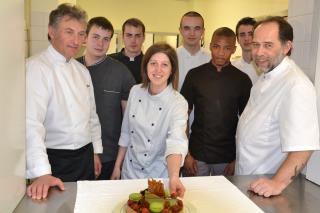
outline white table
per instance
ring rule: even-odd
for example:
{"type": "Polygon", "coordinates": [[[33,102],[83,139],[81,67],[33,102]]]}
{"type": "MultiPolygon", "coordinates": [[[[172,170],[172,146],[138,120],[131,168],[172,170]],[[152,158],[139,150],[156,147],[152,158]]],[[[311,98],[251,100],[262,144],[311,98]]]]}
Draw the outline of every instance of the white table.
{"type": "MultiPolygon", "coordinates": [[[[238,213],[239,211],[249,213],[258,213],[263,211],[258,207],[235,186],[223,176],[216,176],[212,177],[193,177],[181,178],[182,181],[186,189],[186,192],[183,200],[189,209],[194,210],[198,213],[213,212],[219,212],[238,213]]],[[[138,192],[143,189],[147,188],[147,179],[142,179],[138,180],[130,180],[98,181],[81,181],[77,183],[78,192],[77,193],[75,208],[75,213],[83,213],[90,212],[101,213],[118,211],[119,212],[121,208],[116,208],[126,203],[128,199],[129,194],[133,192],[138,192]]]]}

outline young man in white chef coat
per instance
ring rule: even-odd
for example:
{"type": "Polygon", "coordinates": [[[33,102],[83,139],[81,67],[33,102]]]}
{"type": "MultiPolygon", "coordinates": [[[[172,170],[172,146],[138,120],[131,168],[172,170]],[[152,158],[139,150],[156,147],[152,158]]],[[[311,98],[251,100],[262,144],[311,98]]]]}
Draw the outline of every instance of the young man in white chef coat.
{"type": "Polygon", "coordinates": [[[235,60],[231,61],[232,65],[236,67],[240,70],[248,75],[253,85],[257,80],[258,78],[260,73],[252,60],[252,55],[251,50],[254,27],[255,23],[256,25],[256,20],[250,17],[245,17],[240,20],[239,21],[236,26],[236,32],[237,40],[241,48],[242,53],[241,57],[235,60]]]}

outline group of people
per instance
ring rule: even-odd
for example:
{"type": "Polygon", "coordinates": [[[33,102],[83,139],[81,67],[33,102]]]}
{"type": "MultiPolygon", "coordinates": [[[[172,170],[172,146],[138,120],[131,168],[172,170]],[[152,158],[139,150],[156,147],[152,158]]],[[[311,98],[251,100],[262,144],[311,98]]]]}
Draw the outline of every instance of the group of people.
{"type": "Polygon", "coordinates": [[[203,16],[194,11],[186,12],[181,18],[179,30],[183,38],[182,45],[176,49],[165,43],[154,43],[143,55],[142,47],[145,36],[145,26],[138,18],[131,18],[125,21],[122,27],[123,48],[120,52],[106,55],[114,32],[112,24],[104,17],[94,17],[87,22],[87,12],[71,4],[62,4],[50,13],[48,30],[49,46],[45,51],[28,59],[26,64],[27,74],[27,165],[26,176],[32,180],[26,192],[33,199],[47,198],[49,187],[56,186],[64,190],[63,182],[83,180],[133,179],[142,178],[169,178],[170,192],[183,196],[185,189],[179,176],[274,174],[271,179],[262,178],[252,182],[249,189],[264,197],[280,194],[284,189],[304,167],[314,150],[319,149],[319,133],[315,93],[312,83],[289,57],[292,49],[293,31],[289,23],[280,17],[271,17],[257,23],[253,18],[245,17],[237,23],[236,32],[224,26],[214,31],[210,44],[211,57],[202,47],[205,28],[203,16]],[[231,62],[230,58],[236,49],[236,40],[241,45],[242,57],[231,62]],[[78,59],[74,58],[84,43],[86,48],[84,55],[78,59]]]}

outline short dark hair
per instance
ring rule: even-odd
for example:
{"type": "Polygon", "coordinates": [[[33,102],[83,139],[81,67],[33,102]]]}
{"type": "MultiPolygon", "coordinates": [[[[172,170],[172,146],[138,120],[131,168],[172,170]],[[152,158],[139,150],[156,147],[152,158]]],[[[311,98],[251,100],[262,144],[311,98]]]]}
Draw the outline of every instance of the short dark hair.
{"type": "Polygon", "coordinates": [[[122,28],[122,33],[124,33],[125,27],[126,26],[128,26],[126,25],[137,27],[135,28],[141,27],[142,29],[143,34],[145,34],[145,26],[142,21],[136,18],[131,18],[129,19],[128,19],[123,23],[122,28]]]}
{"type": "Polygon", "coordinates": [[[204,27],[204,20],[200,13],[199,13],[195,11],[190,11],[186,13],[181,17],[180,23],[180,27],[181,27],[182,21],[184,17],[197,17],[201,18],[202,22],[202,27],[204,27]]]}
{"type": "MultiPolygon", "coordinates": [[[[282,17],[278,16],[270,16],[256,23],[255,28],[256,29],[259,25],[267,23],[271,23],[273,22],[277,24],[278,25],[279,35],[279,39],[282,44],[287,44],[285,43],[289,41],[293,42],[293,29],[291,25],[282,17]]],[[[289,57],[291,54],[291,48],[287,54],[289,57]]]]}
{"type": "Polygon", "coordinates": [[[86,32],[88,35],[90,31],[93,26],[96,26],[102,28],[102,29],[107,30],[112,32],[111,37],[112,38],[114,33],[114,29],[110,21],[104,17],[100,17],[102,16],[98,17],[95,17],[90,19],[87,26],[86,32]]]}
{"type": "Polygon", "coordinates": [[[233,30],[227,27],[222,27],[217,29],[216,29],[213,34],[212,37],[212,39],[217,36],[227,37],[229,38],[233,38],[235,42],[236,40],[236,36],[233,30]]]}
{"type": "Polygon", "coordinates": [[[238,36],[238,30],[241,25],[250,25],[254,27],[256,23],[256,20],[254,18],[250,17],[245,17],[241,19],[240,19],[237,24],[236,27],[236,36],[238,36]]]}
{"type": "Polygon", "coordinates": [[[173,88],[177,90],[178,84],[179,68],[177,55],[175,49],[170,46],[169,44],[162,42],[158,42],[149,47],[146,52],[142,60],[141,66],[142,86],[144,88],[148,87],[150,80],[148,77],[147,72],[147,66],[152,56],[157,53],[164,53],[169,59],[172,67],[171,74],[168,80],[168,84],[172,83],[173,88]]]}
{"type": "MultiPolygon", "coordinates": [[[[82,21],[86,23],[87,19],[87,13],[79,7],[78,6],[67,3],[63,3],[65,4],[60,4],[56,9],[51,11],[49,15],[49,23],[48,25],[52,27],[57,27],[63,17],[68,17],[75,20],[82,21]]],[[[48,35],[49,42],[51,40],[50,36],[48,35]]]]}

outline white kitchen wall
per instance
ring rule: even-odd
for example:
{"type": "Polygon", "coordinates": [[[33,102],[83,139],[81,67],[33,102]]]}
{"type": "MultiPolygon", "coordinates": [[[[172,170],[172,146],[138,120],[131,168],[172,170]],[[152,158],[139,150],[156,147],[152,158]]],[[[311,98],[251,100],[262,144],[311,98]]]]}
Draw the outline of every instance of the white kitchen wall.
{"type": "MultiPolygon", "coordinates": [[[[320,185],[320,151],[315,151],[317,152],[314,152],[311,158],[308,163],[307,167],[306,178],[320,185]]],[[[319,58],[316,61],[315,85],[317,94],[318,114],[318,118],[320,122],[320,50],[319,46],[320,42],[320,33],[318,33],[318,40],[317,44],[318,50],[316,54],[316,58],[319,58]]],[[[320,23],[320,14],[318,14],[317,19],[318,17],[318,22],[316,23],[320,23]]],[[[318,11],[320,10],[320,4],[317,5],[318,11]]]]}
{"type": "Polygon", "coordinates": [[[316,59],[311,48],[315,48],[314,43],[316,39],[314,38],[312,42],[312,34],[318,34],[318,27],[319,23],[313,21],[316,14],[316,12],[314,9],[315,0],[290,0],[289,3],[288,16],[288,20],[293,27],[294,31],[294,48],[293,52],[292,57],[296,62],[303,70],[314,83],[315,71],[315,63],[316,59]]]}
{"type": "MultiPolygon", "coordinates": [[[[293,52],[292,57],[295,61],[315,84],[317,92],[318,112],[318,117],[320,122],[320,52],[320,35],[319,31],[320,21],[320,0],[289,0],[288,21],[292,24],[294,31],[294,48],[293,52]]],[[[308,179],[320,184],[320,152],[318,151],[313,153],[312,157],[303,173],[305,173],[308,179]]]]}
{"type": "MultiPolygon", "coordinates": [[[[314,70],[315,74],[315,85],[317,94],[318,114],[318,118],[320,122],[320,1],[315,0],[313,7],[313,12],[311,42],[310,54],[311,58],[311,69],[314,70]]],[[[307,179],[308,179],[320,185],[320,151],[315,151],[317,152],[314,152],[307,166],[307,170],[306,175],[307,179]]]]}
{"type": "Polygon", "coordinates": [[[0,45],[1,49],[0,54],[0,136],[0,188],[2,193],[0,193],[0,213],[12,212],[15,207],[25,193],[25,106],[25,43],[24,3],[24,0],[0,0],[0,24],[1,28],[0,39],[0,45]]]}
{"type": "Polygon", "coordinates": [[[31,11],[30,32],[30,55],[34,55],[46,49],[49,44],[47,37],[48,26],[48,22],[49,12],[37,11],[31,11]]]}

